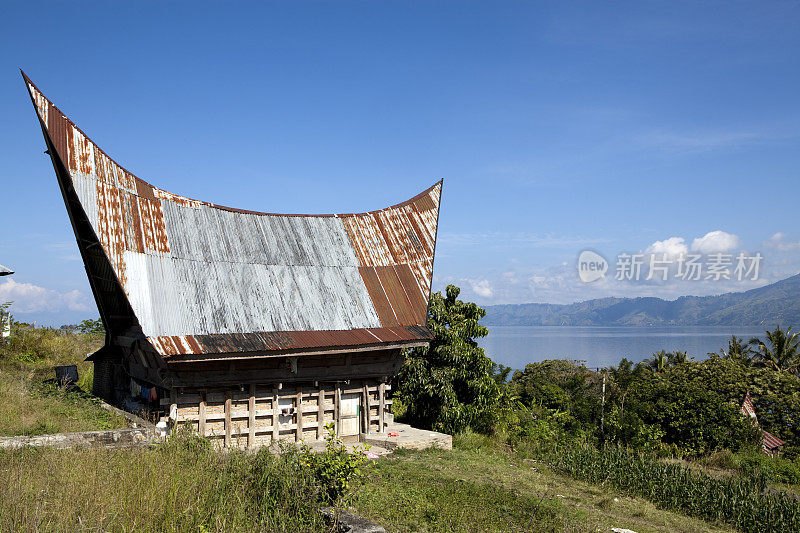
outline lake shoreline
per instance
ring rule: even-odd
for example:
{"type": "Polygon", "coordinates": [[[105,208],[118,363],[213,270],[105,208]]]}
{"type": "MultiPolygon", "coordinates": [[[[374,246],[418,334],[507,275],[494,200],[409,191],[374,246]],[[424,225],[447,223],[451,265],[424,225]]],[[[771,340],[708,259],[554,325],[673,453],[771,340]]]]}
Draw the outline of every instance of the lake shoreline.
{"type": "Polygon", "coordinates": [[[523,368],[526,364],[549,359],[568,359],[584,362],[587,367],[595,368],[616,365],[624,357],[636,362],[644,360],[654,352],[661,350],[671,351],[678,350],[684,351],[696,360],[706,359],[709,352],[716,352],[723,348],[732,334],[747,340],[754,336],[763,337],[767,327],[723,326],[486,326],[489,330],[488,336],[477,341],[494,362],[515,368],[523,368]]]}

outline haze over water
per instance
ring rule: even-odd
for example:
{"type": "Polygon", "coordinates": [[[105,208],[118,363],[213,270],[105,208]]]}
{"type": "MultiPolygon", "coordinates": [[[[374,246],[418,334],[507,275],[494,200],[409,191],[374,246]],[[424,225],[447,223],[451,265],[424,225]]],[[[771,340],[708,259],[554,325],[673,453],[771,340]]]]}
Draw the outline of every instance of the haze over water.
{"type": "Polygon", "coordinates": [[[564,358],[584,361],[589,368],[616,365],[624,357],[636,362],[646,359],[653,353],[662,349],[668,351],[683,350],[696,360],[706,359],[708,352],[715,352],[724,347],[732,334],[747,340],[754,336],[764,338],[765,327],[710,326],[673,327],[663,326],[641,327],[621,326],[489,326],[489,336],[479,340],[479,344],[495,362],[520,370],[528,363],[549,359],[564,358]]]}

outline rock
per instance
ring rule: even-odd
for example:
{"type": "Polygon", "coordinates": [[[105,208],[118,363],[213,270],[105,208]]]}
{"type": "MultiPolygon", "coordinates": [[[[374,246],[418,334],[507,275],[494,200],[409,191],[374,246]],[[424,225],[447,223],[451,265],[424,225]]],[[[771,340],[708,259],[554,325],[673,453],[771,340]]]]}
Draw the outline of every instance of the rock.
{"type": "Polygon", "coordinates": [[[337,524],[336,532],[341,533],[386,533],[386,530],[381,526],[362,517],[355,515],[347,510],[337,509],[330,507],[326,507],[320,510],[328,524],[337,524]]]}

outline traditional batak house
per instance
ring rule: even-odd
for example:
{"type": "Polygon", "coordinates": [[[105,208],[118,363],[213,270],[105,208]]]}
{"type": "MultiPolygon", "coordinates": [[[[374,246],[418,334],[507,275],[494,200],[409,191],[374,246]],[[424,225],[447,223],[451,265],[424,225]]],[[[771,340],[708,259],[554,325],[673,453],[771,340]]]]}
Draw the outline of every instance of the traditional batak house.
{"type": "Polygon", "coordinates": [[[362,214],[294,215],[253,212],[229,208],[169,193],[140,179],[115,162],[55,107],[23,73],[45,140],[89,280],[106,332],[105,346],[89,357],[94,363],[94,393],[120,406],[135,401],[158,410],[174,424],[186,425],[226,446],[254,447],[280,439],[313,440],[324,437],[324,426],[332,421],[344,440],[357,440],[360,435],[384,431],[389,417],[389,380],[399,370],[402,349],[427,345],[432,336],[426,327],[442,182],[438,183],[409,200],[389,208],[362,214]]]}
{"type": "MultiPolygon", "coordinates": [[[[760,429],[762,440],[762,450],[765,454],[773,456],[780,453],[780,449],[786,442],[764,430],[760,429]]],[[[751,419],[756,427],[758,426],[758,422],[756,413],[748,390],[746,394],[741,406],[742,415],[751,419]]]]}

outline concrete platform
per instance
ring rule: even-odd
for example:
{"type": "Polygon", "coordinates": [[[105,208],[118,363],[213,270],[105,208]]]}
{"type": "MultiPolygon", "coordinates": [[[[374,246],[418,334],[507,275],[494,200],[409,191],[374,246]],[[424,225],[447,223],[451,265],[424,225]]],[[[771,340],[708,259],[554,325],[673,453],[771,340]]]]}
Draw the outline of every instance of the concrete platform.
{"type": "Polygon", "coordinates": [[[448,450],[452,450],[452,436],[438,432],[418,429],[406,424],[394,422],[388,425],[385,433],[371,433],[367,435],[361,435],[361,441],[372,446],[383,448],[388,450],[401,449],[424,449],[432,447],[448,450]],[[389,436],[391,434],[397,434],[397,437],[389,436]]]}
{"type": "MultiPolygon", "coordinates": [[[[361,434],[358,442],[347,442],[343,443],[350,453],[357,447],[367,444],[371,447],[368,451],[378,456],[384,456],[390,454],[397,449],[424,449],[434,447],[446,450],[452,450],[452,436],[446,434],[418,429],[406,424],[392,422],[387,427],[386,433],[379,433],[361,434]],[[389,437],[390,433],[398,435],[389,437]]],[[[302,444],[291,441],[281,441],[281,443],[270,445],[268,448],[271,453],[280,453],[282,447],[302,444]]],[[[321,452],[325,450],[325,441],[315,441],[302,442],[314,452],[321,452]]]]}

